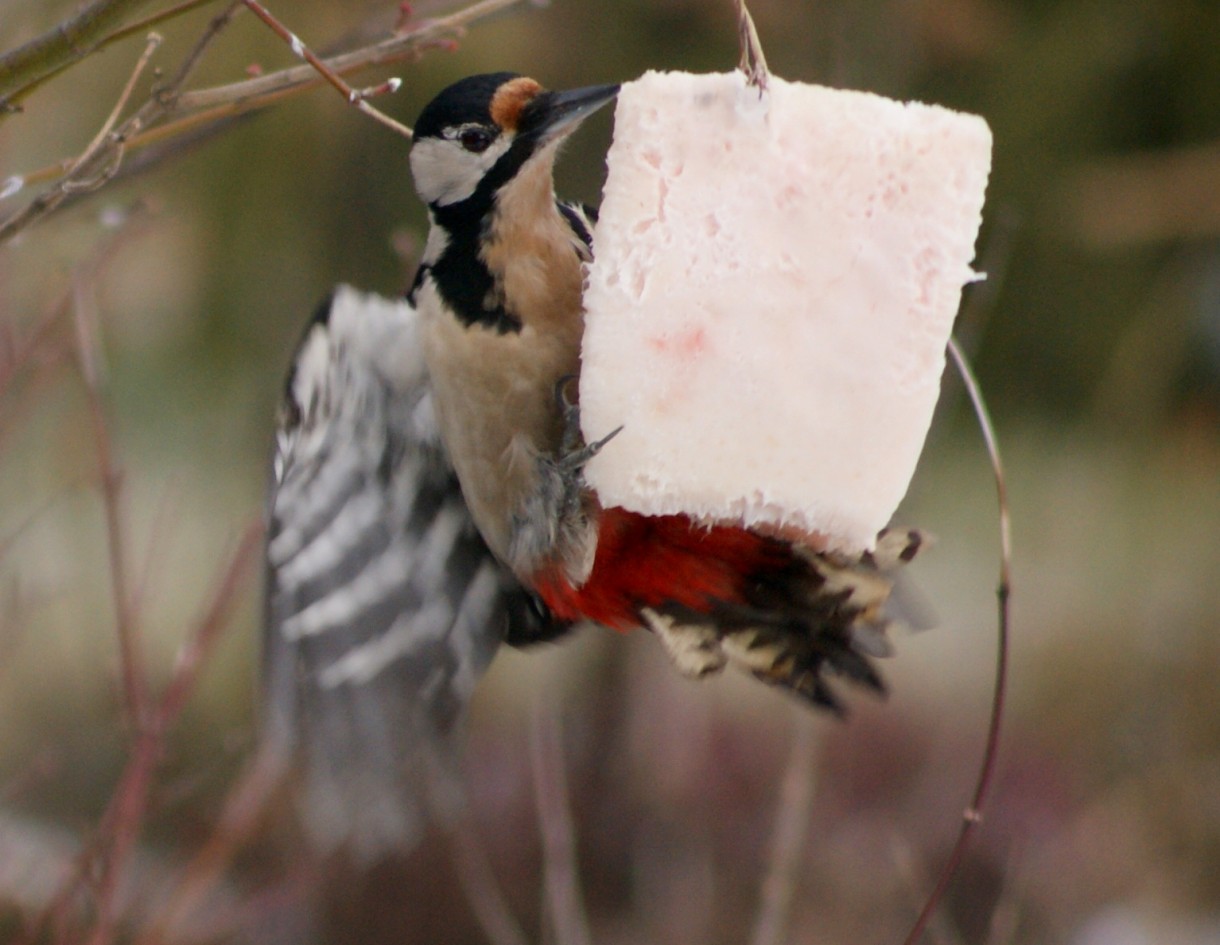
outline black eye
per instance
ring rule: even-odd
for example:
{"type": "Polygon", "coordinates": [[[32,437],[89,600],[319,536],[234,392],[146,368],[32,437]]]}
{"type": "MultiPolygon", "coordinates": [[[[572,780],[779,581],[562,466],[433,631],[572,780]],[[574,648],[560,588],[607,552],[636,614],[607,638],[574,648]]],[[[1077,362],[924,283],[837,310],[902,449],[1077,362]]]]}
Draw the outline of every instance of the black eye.
{"type": "Polygon", "coordinates": [[[493,136],[487,129],[475,127],[464,130],[459,136],[459,141],[466,150],[475,153],[481,153],[489,147],[493,140],[493,136]]]}

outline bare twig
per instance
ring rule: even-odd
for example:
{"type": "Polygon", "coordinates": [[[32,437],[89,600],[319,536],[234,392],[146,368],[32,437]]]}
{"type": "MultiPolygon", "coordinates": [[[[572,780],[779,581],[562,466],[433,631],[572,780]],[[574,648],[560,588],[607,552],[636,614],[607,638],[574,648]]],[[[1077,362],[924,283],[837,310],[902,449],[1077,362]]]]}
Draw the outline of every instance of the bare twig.
{"type": "Polygon", "coordinates": [[[219,0],[183,0],[174,6],[150,15],[119,29],[103,38],[95,48],[99,51],[112,44],[145,32],[206,5],[217,3],[219,0]]]}
{"type": "Polygon", "coordinates": [[[102,823],[101,842],[93,848],[93,858],[100,869],[94,892],[97,917],[91,933],[87,939],[87,945],[104,945],[113,940],[119,916],[118,901],[118,885],[132,855],[144,820],[154,773],[162,751],[162,732],[150,727],[140,733],[102,823]]]}
{"type": "Polygon", "coordinates": [[[179,653],[178,663],[155,711],[151,704],[140,638],[135,600],[127,577],[127,548],[122,509],[122,480],[110,436],[92,307],[82,280],[77,280],[76,320],[81,368],[85,383],[99,460],[124,700],[129,723],[137,733],[130,760],[106,816],[102,836],[107,837],[96,893],[98,917],[90,945],[103,945],[113,937],[117,881],[133,847],[142,822],[152,776],[161,751],[164,733],[182,711],[204,657],[215,641],[261,533],[259,529],[251,527],[218,587],[204,616],[179,653]]]}
{"type": "Polygon", "coordinates": [[[158,711],[158,725],[162,730],[172,724],[180,714],[194,687],[197,676],[217,642],[230,616],[242,585],[252,576],[254,562],[261,548],[263,529],[261,520],[255,520],[246,526],[233,553],[216,581],[203,614],[179,651],[173,674],[163,693],[158,711]]]}
{"type": "MultiPolygon", "coordinates": [[[[400,62],[416,55],[422,49],[446,39],[460,38],[472,23],[514,6],[523,4],[528,0],[481,0],[452,14],[426,22],[411,30],[351,51],[320,59],[326,69],[338,76],[345,76],[366,68],[400,62]]],[[[284,92],[316,87],[326,81],[314,66],[306,64],[215,88],[184,93],[179,97],[178,106],[183,112],[231,106],[268,97],[273,100],[284,92]]]]}
{"type": "Polygon", "coordinates": [[[259,751],[251,761],[227,796],[216,827],[188,865],[181,882],[146,930],[135,941],[137,945],[150,945],[176,941],[209,896],[222,882],[224,873],[240,846],[252,836],[282,780],[283,769],[280,761],[269,753],[259,751]]]}
{"type": "MultiPolygon", "coordinates": [[[[911,843],[903,838],[894,837],[891,844],[893,858],[899,876],[903,884],[907,902],[912,909],[919,909],[927,900],[926,889],[935,882],[929,875],[926,865],[916,853],[911,843]]],[[[924,939],[932,945],[966,945],[955,925],[947,915],[935,911],[929,916],[927,925],[922,934],[924,939]]]]}
{"type": "Polygon", "coordinates": [[[136,116],[138,124],[129,132],[129,137],[176,105],[182,88],[201,60],[206,50],[216,38],[231,22],[241,6],[240,0],[232,0],[226,8],[211,19],[169,81],[155,91],[153,97],[141,110],[141,114],[136,116]]]}
{"type": "MultiPolygon", "coordinates": [[[[9,674],[14,663],[12,655],[18,647],[23,636],[24,620],[31,606],[42,602],[48,598],[47,588],[38,588],[32,594],[23,587],[15,574],[11,579],[0,586],[0,683],[9,674]]],[[[28,511],[18,523],[0,537],[0,565],[10,555],[26,531],[45,517],[48,511],[76,489],[76,484],[72,483],[38,502],[32,510],[28,511]]],[[[4,799],[0,793],[0,803],[4,799]]]]}
{"type": "Polygon", "coordinates": [[[970,397],[989,456],[996,485],[999,514],[1000,571],[997,589],[997,658],[992,702],[986,743],[972,798],[964,813],[958,836],[934,888],[903,945],[916,945],[941,901],[965,854],[969,838],[982,820],[982,812],[995,771],[1007,688],[1009,624],[1009,602],[1011,591],[1011,527],[1005,475],[993,424],[980,388],[966,358],[955,339],[951,337],[948,348],[970,397]]]}
{"type": "Polygon", "coordinates": [[[770,74],[755,25],[744,0],[733,0],[738,14],[739,43],[741,50],[739,69],[746,74],[749,84],[758,89],[760,96],[766,92],[770,74]]]}
{"type": "Polygon", "coordinates": [[[155,564],[166,559],[163,552],[170,530],[172,488],[167,486],[156,504],[148,530],[143,560],[132,583],[131,593],[138,606],[142,606],[145,600],[150,596],[151,580],[155,564]]]}
{"type": "Polygon", "coordinates": [[[174,6],[142,18],[109,33],[87,49],[77,49],[76,54],[49,71],[27,81],[8,96],[7,101],[12,109],[36,89],[72,67],[84,57],[100,51],[113,44],[148,31],[167,22],[208,4],[216,3],[218,0],[184,0],[174,6]]]}
{"type": "MultiPolygon", "coordinates": [[[[948,349],[965,384],[975,411],[991,464],[997,492],[1000,550],[1000,574],[997,593],[1001,607],[1000,614],[1001,645],[1006,642],[1007,618],[1007,605],[1011,590],[1011,519],[1003,464],[993,422],[977,380],[967,360],[958,346],[955,338],[950,338],[948,349]]],[[[1001,646],[1000,656],[1006,656],[1006,647],[1001,646]]],[[[1001,675],[998,682],[1005,683],[1005,677],[1001,675]]]]}
{"type": "MultiPolygon", "coordinates": [[[[137,81],[147,66],[153,54],[163,41],[160,35],[154,32],[148,35],[144,49],[111,112],[93,139],[73,164],[69,167],[66,176],[71,179],[94,159],[108,138],[131,97],[137,81]]],[[[96,181],[71,181],[65,184],[65,191],[70,192],[75,189],[92,189],[104,182],[104,177],[96,181]]],[[[121,149],[118,153],[121,159],[121,149]]]]}
{"type": "Polygon", "coordinates": [[[246,6],[289,45],[295,55],[304,60],[311,66],[351,104],[377,121],[409,140],[412,136],[411,129],[372,106],[368,99],[374,95],[397,91],[401,84],[401,79],[393,78],[377,86],[361,90],[354,89],[312,51],[300,38],[277,19],[257,0],[242,0],[246,6]]]}
{"type": "MultiPolygon", "coordinates": [[[[27,226],[51,211],[71,193],[86,189],[95,189],[113,177],[119,167],[129,139],[171,110],[179,90],[201,58],[203,51],[232,16],[232,8],[215,19],[183,61],[173,79],[150,99],[117,130],[113,130],[113,123],[126,105],[135,83],[160,39],[151,37],[144,53],[106,123],[80,157],[67,165],[65,173],[56,185],[33,200],[25,207],[0,223],[0,242],[10,238],[27,226]]],[[[4,192],[10,194],[23,188],[29,182],[23,176],[5,181],[4,192]]]]}
{"type": "MultiPolygon", "coordinates": [[[[327,82],[313,65],[305,64],[251,79],[196,91],[179,91],[183,81],[177,77],[111,137],[121,140],[125,153],[218,126],[236,117],[248,114],[327,82]]],[[[445,46],[464,34],[469,24],[528,0],[482,0],[447,16],[431,20],[408,32],[319,61],[338,77],[368,68],[414,58],[428,48],[445,46]]],[[[14,196],[31,187],[61,179],[75,159],[68,159],[19,175],[11,176],[0,183],[0,199],[14,196]]],[[[0,223],[0,242],[5,241],[49,211],[44,194],[0,223]]]]}
{"type": "Polygon", "coordinates": [[[581,894],[575,848],[575,840],[563,763],[559,718],[537,697],[534,702],[530,732],[531,761],[534,774],[536,803],[543,843],[545,893],[555,939],[561,945],[590,945],[591,939],[581,894]]]}
{"type": "MultiPolygon", "coordinates": [[[[113,176],[121,162],[124,137],[113,130],[151,56],[161,42],[161,37],[154,33],[149,36],[147,43],[113,109],[101,128],[81,154],[67,165],[59,184],[41,195],[20,211],[0,223],[0,242],[14,234],[30,222],[55,208],[71,193],[98,188],[113,176]]],[[[11,193],[25,184],[21,178],[11,178],[5,183],[4,192],[11,193]]]]}
{"type": "Polygon", "coordinates": [[[100,343],[97,337],[96,316],[85,282],[79,274],[74,283],[75,304],[74,308],[78,358],[85,389],[99,467],[100,485],[105,516],[109,569],[119,655],[122,693],[128,724],[133,731],[141,731],[147,722],[148,697],[141,642],[134,599],[127,578],[127,545],[122,512],[122,479],[110,432],[100,360],[100,343]]]}
{"type": "Polygon", "coordinates": [[[100,41],[127,17],[146,4],[149,0],[93,0],[74,16],[58,24],[55,28],[0,56],[0,113],[12,109],[13,94],[69,63],[84,57],[94,50],[100,41]]]}
{"type": "MultiPolygon", "coordinates": [[[[15,425],[15,391],[18,379],[24,376],[39,384],[49,383],[51,367],[68,362],[78,346],[60,335],[69,315],[73,310],[77,281],[89,282],[95,273],[105,266],[124,245],[141,232],[142,227],[131,225],[144,217],[144,204],[138,204],[124,215],[125,225],[116,229],[77,270],[77,278],[60,291],[24,331],[19,330],[16,324],[5,324],[6,349],[0,360],[0,398],[11,398],[0,418],[0,449],[15,425]]],[[[27,391],[23,391],[26,406],[37,401],[27,391]]]]}
{"type": "Polygon", "coordinates": [[[97,49],[102,49],[111,44],[141,33],[207,5],[217,3],[219,0],[183,0],[175,5],[145,17],[119,29],[103,38],[98,44],[97,49]]]}
{"type": "MultiPolygon", "coordinates": [[[[28,914],[40,913],[61,890],[65,873],[70,872],[79,855],[80,838],[74,831],[31,816],[0,809],[0,885],[0,897],[9,915],[15,910],[28,914]]],[[[147,892],[164,887],[168,877],[180,875],[180,866],[171,853],[141,847],[134,856],[128,871],[128,880],[122,884],[121,906],[124,916],[146,918],[161,909],[162,897],[147,892]]],[[[222,879],[212,891],[209,912],[190,924],[178,928],[172,940],[162,939],[156,945],[212,945],[219,941],[237,941],[235,937],[223,937],[216,932],[222,913],[241,915],[250,896],[230,880],[222,879]]],[[[70,933],[66,939],[77,945],[83,936],[70,933]]],[[[37,777],[43,782],[48,781],[48,771],[42,770],[37,777]]],[[[29,945],[30,939],[17,939],[29,945]]]]}
{"type": "Polygon", "coordinates": [[[10,393],[18,376],[41,355],[49,349],[54,332],[63,322],[65,314],[70,310],[71,291],[66,289],[55,303],[43,310],[30,327],[22,332],[15,322],[4,325],[6,342],[0,358],[0,397],[5,397],[10,393]]]}
{"type": "Polygon", "coordinates": [[[509,908],[489,862],[468,806],[463,797],[463,802],[447,822],[447,833],[455,863],[455,871],[472,912],[492,945],[527,945],[528,940],[509,908]]]}
{"type": "Polygon", "coordinates": [[[105,945],[113,940],[117,918],[117,889],[142,827],[153,777],[163,750],[165,733],[175,724],[196,684],[198,674],[225,627],[243,581],[249,577],[255,557],[261,546],[262,529],[259,521],[247,527],[237,547],[216,581],[204,612],[180,649],[173,673],[148,724],[141,731],[102,823],[101,835],[106,841],[96,853],[100,870],[95,893],[98,917],[87,945],[105,945]]]}
{"type": "Polygon", "coordinates": [[[784,941],[798,880],[800,863],[809,827],[809,819],[815,784],[813,751],[815,730],[815,719],[801,707],[795,714],[795,730],[789,762],[782,782],[772,841],[769,866],[761,888],[762,899],[751,938],[751,945],[779,945],[784,941]]]}
{"type": "MultiPolygon", "coordinates": [[[[18,579],[14,578],[0,583],[0,683],[4,682],[13,663],[13,655],[24,637],[26,601],[18,579]]],[[[8,547],[4,546],[0,548],[0,559],[8,551],[8,547]]],[[[0,790],[0,801],[5,797],[6,790],[0,790]]],[[[6,536],[7,541],[13,536],[6,536]]]]}
{"type": "MultiPolygon", "coordinates": [[[[261,545],[262,523],[254,522],[248,528],[215,583],[207,605],[182,647],[170,680],[154,706],[149,699],[142,667],[131,656],[125,672],[138,688],[140,705],[134,713],[137,723],[136,738],[95,838],[81,853],[59,891],[31,927],[26,941],[39,940],[47,926],[53,927],[53,942],[85,941],[91,945],[105,945],[113,940],[119,916],[118,883],[131,859],[143,823],[155,771],[163,751],[165,734],[176,722],[196,684],[197,677],[224,628],[261,545]],[[92,892],[96,917],[88,937],[73,934],[75,907],[87,889],[92,892]]],[[[118,513],[117,490],[105,492],[112,559],[123,562],[122,530],[116,527],[118,513]]],[[[103,479],[118,484],[103,417],[99,417],[99,448],[104,454],[102,465],[112,471],[103,479]]],[[[102,393],[95,364],[81,369],[94,379],[90,401],[98,401],[102,393]]],[[[126,590],[126,580],[121,569],[112,569],[114,584],[126,590]]],[[[119,620],[129,622],[135,617],[125,614],[119,620]]],[[[91,350],[87,340],[81,344],[84,351],[91,350]]],[[[135,650],[131,639],[125,645],[128,650],[135,650]]],[[[133,684],[125,680],[125,689],[133,684]]]]}

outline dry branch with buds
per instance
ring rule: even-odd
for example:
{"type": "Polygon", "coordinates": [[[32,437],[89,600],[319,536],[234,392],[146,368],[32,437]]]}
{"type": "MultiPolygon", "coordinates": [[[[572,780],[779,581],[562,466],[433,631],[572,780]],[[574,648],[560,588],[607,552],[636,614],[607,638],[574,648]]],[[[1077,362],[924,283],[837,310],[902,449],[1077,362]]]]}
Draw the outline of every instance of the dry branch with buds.
{"type": "MultiPolygon", "coordinates": [[[[380,41],[341,54],[312,60],[271,74],[211,88],[187,91],[184,86],[204,51],[244,4],[237,0],[216,17],[169,81],[157,87],[142,106],[126,122],[107,128],[83,154],[25,174],[8,176],[0,185],[0,199],[14,197],[29,187],[54,181],[52,187],[0,222],[0,243],[5,241],[58,207],[73,190],[97,189],[115,176],[126,154],[150,144],[185,138],[186,134],[223,126],[228,120],[269,106],[289,97],[328,82],[338,88],[351,104],[374,117],[382,115],[367,102],[369,96],[398,87],[389,82],[363,90],[353,89],[341,77],[372,67],[411,60],[429,49],[446,47],[462,37],[471,24],[514,6],[523,5],[528,0],[481,0],[448,15],[405,27],[401,32],[380,41]]],[[[305,56],[306,48],[296,36],[276,21],[280,33],[305,56]]],[[[158,21],[191,8],[195,4],[181,4],[161,16],[158,21]]],[[[407,129],[385,116],[376,118],[402,134],[407,129]]],[[[131,95],[121,96],[115,117],[122,111],[131,95]]],[[[104,37],[95,49],[111,41],[104,37]]],[[[132,86],[139,71],[133,70],[132,86]]]]}

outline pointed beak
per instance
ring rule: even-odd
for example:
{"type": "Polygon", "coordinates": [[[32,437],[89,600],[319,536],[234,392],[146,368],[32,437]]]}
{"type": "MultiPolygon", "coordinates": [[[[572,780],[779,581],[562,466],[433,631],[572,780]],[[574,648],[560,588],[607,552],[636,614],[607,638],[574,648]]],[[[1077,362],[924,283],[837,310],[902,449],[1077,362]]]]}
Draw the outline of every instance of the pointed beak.
{"type": "Polygon", "coordinates": [[[558,139],[573,131],[585,118],[615,98],[620,88],[620,84],[608,84],[561,92],[542,92],[530,103],[524,116],[523,131],[538,137],[542,144],[558,139]]]}

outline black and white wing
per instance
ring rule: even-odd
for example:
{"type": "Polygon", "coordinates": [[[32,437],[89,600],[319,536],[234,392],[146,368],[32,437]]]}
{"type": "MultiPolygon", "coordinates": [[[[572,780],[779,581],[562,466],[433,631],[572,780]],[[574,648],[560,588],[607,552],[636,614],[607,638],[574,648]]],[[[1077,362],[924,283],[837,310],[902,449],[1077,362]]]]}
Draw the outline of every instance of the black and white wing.
{"type": "Polygon", "coordinates": [[[475,685],[511,626],[537,620],[528,597],[491,555],[476,531],[438,437],[427,377],[416,336],[416,314],[407,301],[389,300],[340,286],[316,313],[301,342],[288,379],[279,422],[269,506],[264,679],[265,744],[299,767],[306,824],[313,840],[324,850],[344,846],[366,859],[410,844],[421,822],[434,760],[446,754],[448,737],[475,685]]]}

